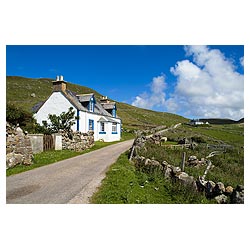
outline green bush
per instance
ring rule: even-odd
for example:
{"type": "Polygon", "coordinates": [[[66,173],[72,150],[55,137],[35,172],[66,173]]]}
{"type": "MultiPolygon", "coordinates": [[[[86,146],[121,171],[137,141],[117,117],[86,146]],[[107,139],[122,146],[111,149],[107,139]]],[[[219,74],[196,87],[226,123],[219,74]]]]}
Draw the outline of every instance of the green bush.
{"type": "Polygon", "coordinates": [[[13,125],[15,125],[19,124],[19,126],[24,127],[29,124],[33,122],[34,122],[34,120],[31,113],[28,113],[28,112],[21,109],[22,108],[17,107],[13,104],[7,103],[6,110],[6,121],[13,125]]]}

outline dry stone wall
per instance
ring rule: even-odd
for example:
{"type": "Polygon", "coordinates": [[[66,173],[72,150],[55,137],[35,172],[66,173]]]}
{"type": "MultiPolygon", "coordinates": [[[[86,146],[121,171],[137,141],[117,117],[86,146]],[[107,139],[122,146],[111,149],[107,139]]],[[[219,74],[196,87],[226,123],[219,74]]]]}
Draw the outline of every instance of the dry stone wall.
{"type": "Polygon", "coordinates": [[[23,131],[19,126],[15,127],[7,123],[6,126],[6,169],[11,168],[19,164],[28,165],[32,164],[33,156],[33,154],[30,139],[27,134],[23,132],[23,131]]]}
{"type": "Polygon", "coordinates": [[[94,144],[94,133],[91,131],[87,132],[89,133],[73,132],[69,133],[64,131],[61,131],[59,132],[62,137],[62,149],[72,150],[77,151],[82,151],[86,149],[91,148],[94,144]]]}
{"type": "MultiPolygon", "coordinates": [[[[130,151],[130,160],[133,160],[137,169],[144,171],[148,173],[152,173],[155,171],[160,171],[164,176],[166,180],[169,179],[180,182],[184,185],[192,186],[195,193],[196,192],[203,192],[207,198],[215,199],[218,204],[224,204],[228,203],[239,204],[244,204],[244,186],[238,184],[236,188],[229,186],[225,187],[221,181],[216,183],[211,180],[205,180],[205,175],[200,176],[196,179],[185,172],[179,167],[176,167],[170,164],[166,161],[160,162],[154,159],[150,159],[139,155],[138,151],[139,152],[141,148],[145,147],[147,141],[148,142],[156,144],[160,144],[161,136],[157,135],[154,135],[150,137],[143,136],[136,138],[130,151]]],[[[207,161],[203,158],[199,161],[196,156],[189,156],[188,163],[193,166],[196,165],[196,166],[211,163],[211,161],[207,161]]]]}

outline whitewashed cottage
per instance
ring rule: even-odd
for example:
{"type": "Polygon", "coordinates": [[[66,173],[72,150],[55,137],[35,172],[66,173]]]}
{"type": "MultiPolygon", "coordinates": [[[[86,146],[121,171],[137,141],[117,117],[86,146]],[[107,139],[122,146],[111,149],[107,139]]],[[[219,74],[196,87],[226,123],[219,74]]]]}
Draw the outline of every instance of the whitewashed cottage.
{"type": "Polygon", "coordinates": [[[121,139],[121,119],[117,115],[117,110],[116,103],[108,100],[107,97],[103,97],[100,101],[96,100],[94,93],[86,94],[76,94],[67,89],[67,82],[63,80],[62,76],[58,76],[56,80],[52,82],[53,84],[53,91],[46,101],[35,106],[32,110],[35,112],[34,116],[38,123],[42,125],[42,121],[48,121],[48,115],[51,114],[59,115],[63,112],[67,112],[70,107],[73,107],[76,115],[80,119],[76,119],[76,123],[72,127],[72,131],[79,131],[85,133],[89,131],[94,131],[94,141],[102,140],[106,142],[117,141],[121,139]]]}

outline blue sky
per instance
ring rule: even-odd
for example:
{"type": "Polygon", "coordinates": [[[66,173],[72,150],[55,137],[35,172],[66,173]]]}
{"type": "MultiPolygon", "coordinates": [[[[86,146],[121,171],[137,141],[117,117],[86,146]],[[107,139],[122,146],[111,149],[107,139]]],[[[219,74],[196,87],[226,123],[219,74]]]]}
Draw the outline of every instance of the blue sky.
{"type": "Polygon", "coordinates": [[[6,47],[6,75],[11,76],[21,76],[33,78],[54,78],[58,75],[63,75],[66,81],[90,87],[101,93],[115,100],[132,104],[139,107],[175,113],[191,118],[212,117],[239,119],[244,116],[244,83],[243,79],[244,69],[244,46],[223,45],[217,46],[189,46],[169,45],[161,46],[146,45],[102,46],[98,45],[68,46],[48,46],[44,45],[24,46],[11,45],[6,47]]]}

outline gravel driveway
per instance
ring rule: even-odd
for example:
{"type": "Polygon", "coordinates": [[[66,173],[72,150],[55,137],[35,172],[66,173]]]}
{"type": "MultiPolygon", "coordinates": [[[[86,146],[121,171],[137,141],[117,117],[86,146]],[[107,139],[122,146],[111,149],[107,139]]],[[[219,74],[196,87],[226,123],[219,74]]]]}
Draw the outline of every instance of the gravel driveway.
{"type": "Polygon", "coordinates": [[[90,198],[105,176],[105,174],[109,166],[115,162],[120,155],[132,146],[133,140],[127,141],[108,146],[98,150],[93,151],[89,153],[52,164],[12,176],[6,178],[6,203],[12,204],[16,203],[25,204],[46,204],[50,203],[54,204],[77,203],[88,203],[90,198]]]}

